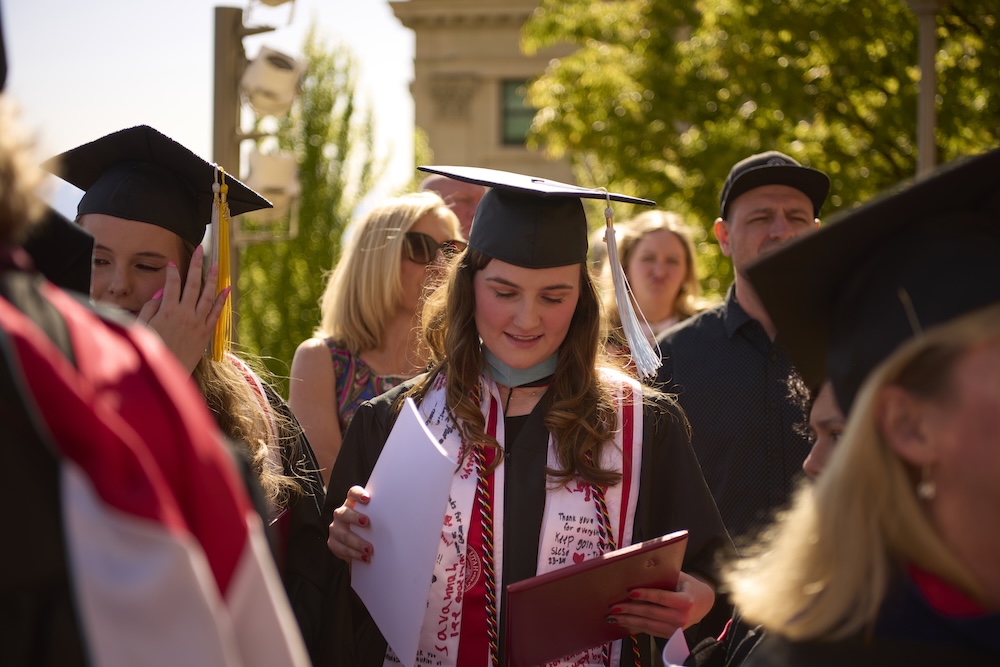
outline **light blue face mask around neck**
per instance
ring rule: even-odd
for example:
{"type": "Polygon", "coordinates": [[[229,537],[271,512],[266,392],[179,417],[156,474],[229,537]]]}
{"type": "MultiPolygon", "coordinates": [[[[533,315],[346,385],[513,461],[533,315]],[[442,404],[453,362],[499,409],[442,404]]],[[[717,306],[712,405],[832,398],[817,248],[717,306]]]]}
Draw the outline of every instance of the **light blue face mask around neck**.
{"type": "Polygon", "coordinates": [[[511,388],[533,383],[554,374],[557,364],[558,358],[558,352],[530,367],[522,369],[513,368],[507,365],[486,348],[482,347],[486,367],[485,371],[499,384],[511,388]]]}

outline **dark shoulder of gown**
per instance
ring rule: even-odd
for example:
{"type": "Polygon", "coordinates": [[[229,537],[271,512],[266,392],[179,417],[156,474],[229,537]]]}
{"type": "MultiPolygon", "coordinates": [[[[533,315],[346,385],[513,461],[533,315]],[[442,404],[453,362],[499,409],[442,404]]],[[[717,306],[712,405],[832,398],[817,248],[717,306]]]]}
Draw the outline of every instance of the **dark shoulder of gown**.
{"type": "Polygon", "coordinates": [[[351,486],[366,484],[398,413],[396,401],[417,382],[416,377],[359,406],[344,436],[341,448],[332,471],[320,520],[322,532],[313,538],[314,557],[324,565],[315,583],[319,593],[305,618],[299,621],[313,664],[317,667],[362,667],[383,665],[385,642],[350,585],[350,574],[348,564],[333,556],[327,547],[328,527],[332,520],[334,510],[342,505],[351,486]]]}
{"type": "Polygon", "coordinates": [[[326,528],[321,515],[325,494],[318,464],[311,446],[297,420],[285,401],[269,385],[264,384],[272,409],[281,416],[281,452],[283,473],[298,480],[302,493],[290,496],[285,509],[272,524],[269,531],[276,563],[294,614],[301,629],[312,624],[318,609],[326,564],[326,528]]]}
{"type": "MultiPolygon", "coordinates": [[[[4,666],[21,667],[75,666],[87,664],[81,624],[76,612],[62,529],[63,524],[59,460],[38,431],[30,415],[35,412],[18,377],[19,372],[10,362],[17,358],[6,335],[0,329],[0,406],[3,434],[0,438],[0,451],[10,473],[0,487],[0,501],[6,509],[5,522],[6,541],[0,571],[0,636],[4,666]]],[[[37,276],[22,272],[6,271],[0,274],[0,294],[35,322],[72,362],[72,353],[65,324],[57,310],[44,299],[37,289],[37,276]]]]}

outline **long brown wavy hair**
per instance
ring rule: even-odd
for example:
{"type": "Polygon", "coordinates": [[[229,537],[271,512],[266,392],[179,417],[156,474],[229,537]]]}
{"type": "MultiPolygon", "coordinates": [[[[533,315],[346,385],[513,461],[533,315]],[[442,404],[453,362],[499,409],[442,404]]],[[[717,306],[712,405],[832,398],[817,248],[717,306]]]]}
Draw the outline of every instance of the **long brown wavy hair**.
{"type": "MultiPolygon", "coordinates": [[[[553,400],[543,422],[556,441],[559,468],[546,470],[548,474],[563,483],[576,476],[597,485],[610,485],[620,481],[621,473],[600,468],[602,449],[617,430],[617,410],[609,388],[598,376],[598,361],[603,358],[603,322],[600,299],[586,264],[580,263],[580,296],[565,339],[559,349],[557,365],[550,389],[553,400]]],[[[493,259],[471,248],[451,262],[445,280],[428,299],[424,308],[424,338],[430,352],[431,371],[406,394],[419,398],[425,395],[439,373],[445,372],[446,404],[456,419],[463,437],[462,460],[477,446],[495,449],[494,468],[503,457],[503,447],[485,432],[485,420],[475,399],[484,363],[479,334],[475,324],[474,275],[493,259]]]]}
{"type": "MultiPolygon", "coordinates": [[[[296,478],[274,471],[268,463],[269,451],[273,448],[280,454],[285,439],[291,444],[297,443],[298,433],[293,430],[293,424],[274,410],[269,410],[279,437],[275,443],[270,424],[261,403],[256,390],[235,363],[226,359],[216,362],[209,356],[202,356],[191,374],[222,433],[245,451],[263,490],[265,498],[273,508],[283,508],[290,498],[303,494],[302,483],[296,478]]],[[[188,266],[196,246],[183,240],[181,275],[186,280],[188,266]]],[[[250,364],[244,355],[239,356],[244,362],[255,367],[254,371],[260,374],[260,364],[250,364]]]]}

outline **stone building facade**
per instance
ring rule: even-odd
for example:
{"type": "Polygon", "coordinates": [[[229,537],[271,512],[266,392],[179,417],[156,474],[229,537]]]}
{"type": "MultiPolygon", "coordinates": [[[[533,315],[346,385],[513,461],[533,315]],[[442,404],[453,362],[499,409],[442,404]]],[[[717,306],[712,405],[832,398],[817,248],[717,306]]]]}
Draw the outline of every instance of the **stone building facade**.
{"type": "Polygon", "coordinates": [[[436,164],[468,165],[500,169],[571,182],[572,177],[567,161],[548,161],[540,152],[528,150],[522,141],[534,111],[523,104],[525,82],[542,72],[550,59],[566,52],[551,50],[531,56],[523,55],[520,50],[520,29],[537,5],[539,0],[408,0],[389,2],[392,10],[404,26],[415,32],[414,79],[411,84],[416,126],[426,132],[436,164]]]}

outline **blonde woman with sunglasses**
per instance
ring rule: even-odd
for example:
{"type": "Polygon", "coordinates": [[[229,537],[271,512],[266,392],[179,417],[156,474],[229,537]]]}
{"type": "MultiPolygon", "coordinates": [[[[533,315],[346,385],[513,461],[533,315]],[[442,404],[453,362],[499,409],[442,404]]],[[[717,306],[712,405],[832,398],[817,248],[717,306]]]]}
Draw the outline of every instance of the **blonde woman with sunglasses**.
{"type": "Polygon", "coordinates": [[[306,432],[326,482],[341,445],[341,439],[358,405],[426,369],[426,357],[419,338],[419,320],[424,292],[438,278],[443,260],[465,248],[457,217],[437,194],[423,191],[391,199],[369,212],[358,224],[328,282],[320,303],[321,321],[313,336],[299,345],[292,362],[289,404],[306,432]]]}

